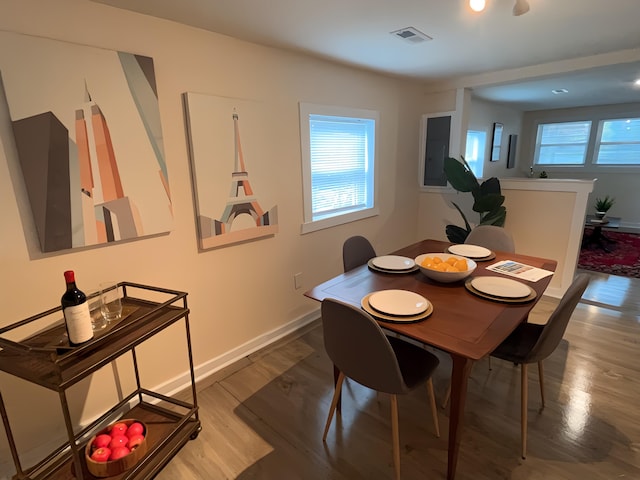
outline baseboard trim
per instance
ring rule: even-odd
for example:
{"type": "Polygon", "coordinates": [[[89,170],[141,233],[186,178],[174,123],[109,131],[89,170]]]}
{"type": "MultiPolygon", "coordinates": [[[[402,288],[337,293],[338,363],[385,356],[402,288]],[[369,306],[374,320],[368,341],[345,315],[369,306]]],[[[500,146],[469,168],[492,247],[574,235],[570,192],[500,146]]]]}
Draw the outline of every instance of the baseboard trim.
{"type": "MultiPolygon", "coordinates": [[[[245,359],[254,353],[267,347],[291,334],[295,333],[316,320],[321,316],[318,308],[290,322],[263,334],[221,355],[194,367],[195,380],[199,389],[213,382],[209,379],[222,370],[245,359]]],[[[155,387],[154,390],[165,395],[172,396],[189,387],[191,382],[190,373],[187,371],[155,387]]]]}

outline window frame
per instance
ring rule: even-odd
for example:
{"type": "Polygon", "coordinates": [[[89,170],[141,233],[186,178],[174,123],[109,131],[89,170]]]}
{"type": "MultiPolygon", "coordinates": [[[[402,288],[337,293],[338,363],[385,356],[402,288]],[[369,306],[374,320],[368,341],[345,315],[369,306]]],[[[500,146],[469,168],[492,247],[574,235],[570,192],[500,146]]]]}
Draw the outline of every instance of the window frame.
{"type": "Polygon", "coordinates": [[[533,158],[534,160],[534,166],[547,169],[549,167],[582,167],[588,164],[589,158],[590,145],[593,139],[594,121],[589,119],[589,120],[556,121],[554,122],[542,122],[537,125],[535,131],[534,154],[533,158]],[[541,129],[545,127],[560,124],[581,124],[587,124],[588,130],[586,141],[580,143],[572,142],[574,143],[552,144],[542,144],[540,139],[542,135],[541,129]],[[539,163],[538,161],[542,148],[551,146],[551,145],[568,147],[573,146],[577,146],[584,147],[584,152],[581,163],[560,163],[556,164],[552,163],[539,163]]]}
{"type": "Polygon", "coordinates": [[[607,146],[615,144],[618,145],[640,145],[640,139],[633,141],[611,141],[603,142],[602,138],[604,134],[604,127],[605,122],[613,122],[623,120],[635,120],[640,121],[640,113],[635,116],[628,115],[616,118],[609,118],[603,119],[598,122],[596,143],[595,144],[592,162],[595,166],[602,167],[640,167],[640,161],[637,163],[600,163],[599,161],[600,151],[603,145],[607,146]]]}
{"type": "Polygon", "coordinates": [[[630,173],[637,174],[640,169],[640,165],[626,164],[613,165],[609,164],[599,164],[595,163],[603,122],[607,120],[616,120],[628,118],[640,118],[639,104],[626,104],[622,105],[586,107],[561,111],[549,111],[529,112],[532,116],[526,121],[531,127],[531,140],[529,145],[533,168],[542,169],[549,172],[553,171],[565,174],[580,172],[584,174],[593,174],[612,173],[617,174],[630,173]],[[539,125],[546,124],[571,122],[591,120],[592,124],[584,164],[568,165],[543,165],[536,163],[536,137],[539,125]]]}
{"type": "Polygon", "coordinates": [[[303,222],[301,226],[301,233],[304,234],[323,229],[332,227],[375,216],[379,214],[378,199],[378,174],[377,176],[379,127],[380,116],[378,111],[358,108],[326,105],[299,102],[302,173],[303,203],[303,222]],[[374,128],[373,153],[370,155],[368,169],[371,170],[370,175],[369,185],[373,190],[371,197],[371,206],[366,206],[362,208],[320,219],[313,219],[312,202],[311,143],[310,128],[310,115],[317,115],[331,117],[355,118],[374,121],[374,128]]]}

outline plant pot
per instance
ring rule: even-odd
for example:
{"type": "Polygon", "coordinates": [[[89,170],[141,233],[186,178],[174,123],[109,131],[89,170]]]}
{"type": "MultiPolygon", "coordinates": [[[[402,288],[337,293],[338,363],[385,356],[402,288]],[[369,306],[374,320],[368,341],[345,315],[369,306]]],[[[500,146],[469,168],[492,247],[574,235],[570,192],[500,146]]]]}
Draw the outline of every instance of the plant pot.
{"type": "Polygon", "coordinates": [[[595,215],[596,219],[601,220],[606,216],[606,212],[600,211],[596,211],[595,215]]]}

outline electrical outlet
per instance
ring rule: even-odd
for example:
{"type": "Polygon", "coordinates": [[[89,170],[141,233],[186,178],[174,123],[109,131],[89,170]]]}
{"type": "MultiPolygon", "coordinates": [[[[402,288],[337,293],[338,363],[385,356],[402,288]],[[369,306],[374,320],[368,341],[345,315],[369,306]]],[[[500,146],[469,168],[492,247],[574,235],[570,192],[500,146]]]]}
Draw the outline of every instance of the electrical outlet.
{"type": "Polygon", "coordinates": [[[295,274],[294,275],[294,283],[295,289],[300,289],[302,286],[302,273],[300,272],[295,274]]]}

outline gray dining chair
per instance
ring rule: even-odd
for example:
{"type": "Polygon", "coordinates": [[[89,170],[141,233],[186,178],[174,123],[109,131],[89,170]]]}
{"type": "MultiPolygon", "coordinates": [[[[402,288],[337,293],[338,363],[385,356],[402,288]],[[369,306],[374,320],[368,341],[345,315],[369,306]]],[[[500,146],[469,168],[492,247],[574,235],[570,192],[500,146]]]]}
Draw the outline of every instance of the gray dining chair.
{"type": "Polygon", "coordinates": [[[376,257],[376,252],[369,240],[362,236],[357,235],[349,238],[343,243],[343,268],[345,273],[357,267],[367,263],[370,259],[376,257]]]}
{"type": "Polygon", "coordinates": [[[479,225],[471,230],[464,243],[482,246],[493,251],[502,251],[511,253],[515,253],[515,244],[511,233],[501,227],[493,225],[479,225]]]}
{"type": "Polygon", "coordinates": [[[527,374],[527,365],[534,363],[538,364],[539,379],[542,407],[545,407],[543,364],[543,360],[550,356],[557,348],[566,330],[569,321],[589,282],[590,278],[587,273],[577,275],[550,316],[546,324],[542,325],[525,322],[519,325],[513,333],[489,355],[521,366],[521,438],[522,458],[526,458],[527,438],[528,379],[527,374]]]}
{"type": "Polygon", "coordinates": [[[400,339],[386,336],[375,319],[363,310],[334,299],[324,299],[321,306],[321,314],[325,348],[328,355],[340,372],[336,384],[323,435],[323,442],[325,442],[338,401],[341,396],[341,388],[345,377],[376,391],[391,394],[391,412],[393,455],[396,479],[400,479],[400,452],[397,395],[407,393],[422,385],[427,385],[436,436],[440,436],[435,399],[431,377],[439,362],[437,357],[423,349],[400,339]]]}

